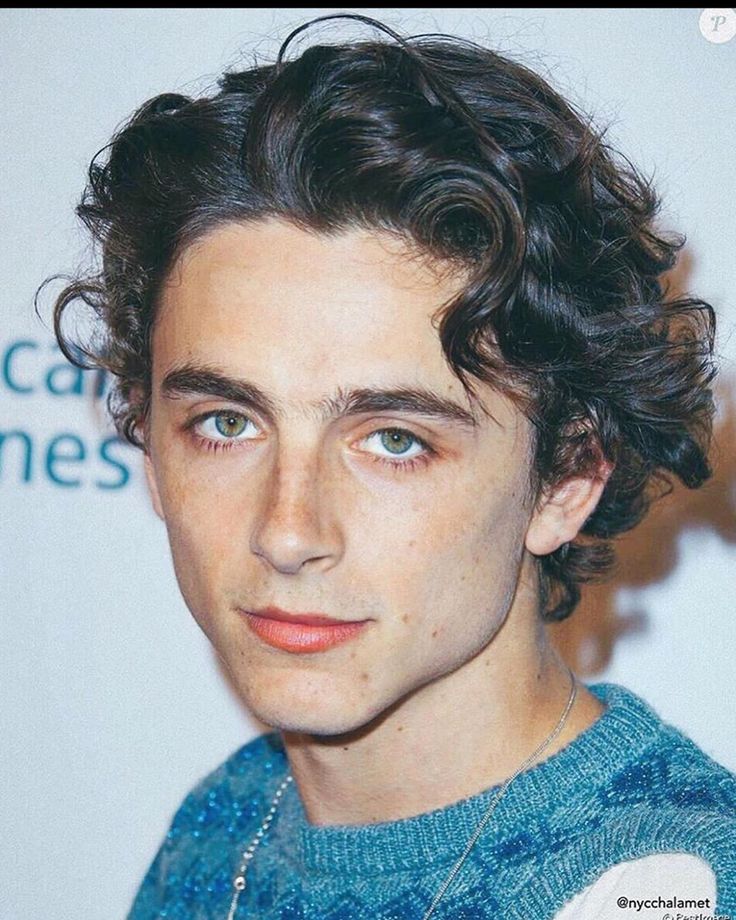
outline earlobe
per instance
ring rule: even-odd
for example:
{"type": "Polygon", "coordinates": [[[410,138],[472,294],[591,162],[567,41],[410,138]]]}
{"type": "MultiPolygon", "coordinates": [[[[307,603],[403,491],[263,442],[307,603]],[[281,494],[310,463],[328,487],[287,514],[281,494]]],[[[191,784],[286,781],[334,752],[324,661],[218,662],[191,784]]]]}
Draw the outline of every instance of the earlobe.
{"type": "Polygon", "coordinates": [[[144,470],[149,494],[155,513],[163,522],[164,516],[154,470],[152,461],[148,452],[144,453],[144,470]]]}
{"type": "Polygon", "coordinates": [[[561,483],[547,495],[535,511],[527,531],[525,544],[528,551],[535,555],[546,555],[553,552],[563,544],[573,540],[595,509],[608,479],[614,467],[609,461],[602,461],[595,475],[587,477],[572,477],[561,483]]]}

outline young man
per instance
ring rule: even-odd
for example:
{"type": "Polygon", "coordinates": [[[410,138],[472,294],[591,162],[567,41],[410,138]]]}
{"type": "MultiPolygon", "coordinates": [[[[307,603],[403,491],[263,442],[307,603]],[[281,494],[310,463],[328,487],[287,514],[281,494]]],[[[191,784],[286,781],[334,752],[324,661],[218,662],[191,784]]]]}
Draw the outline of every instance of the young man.
{"type": "Polygon", "coordinates": [[[167,93],[146,103],[114,138],[105,165],[94,164],[80,214],[103,245],[103,272],[67,288],[56,307],[57,336],[71,359],[76,354],[61,332],[62,313],[79,296],[95,303],[107,334],[89,357],[118,376],[115,422],[142,450],[154,508],[166,525],[181,593],[253,714],[275,729],[243,746],[185,797],[137,895],[129,918],[550,918],[643,917],[736,911],[736,779],[623,686],[579,683],[549,644],[544,622],[569,616],[579,600],[579,585],[606,570],[613,558],[607,539],[633,526],[647,510],[650,484],[670,472],[692,488],[707,480],[714,320],[709,304],[691,299],[665,303],[659,279],[681,246],[654,233],[656,196],[637,174],[618,165],[597,134],[540,77],[490,51],[446,36],[408,42],[376,22],[393,39],[311,47],[295,60],[277,63],[223,76],[217,96],[196,100],[167,93]]]}

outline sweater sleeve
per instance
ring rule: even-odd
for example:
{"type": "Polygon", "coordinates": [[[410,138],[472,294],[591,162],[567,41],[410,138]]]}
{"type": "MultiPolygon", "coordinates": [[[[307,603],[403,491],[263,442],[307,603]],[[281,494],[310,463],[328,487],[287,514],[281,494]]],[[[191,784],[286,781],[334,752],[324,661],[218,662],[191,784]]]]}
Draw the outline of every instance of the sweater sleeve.
{"type": "Polygon", "coordinates": [[[707,862],[695,855],[679,852],[666,852],[621,862],[605,871],[590,885],[573,897],[555,916],[554,920],[626,920],[630,917],[640,920],[662,920],[670,907],[672,916],[682,915],[682,908],[703,918],[715,916],[716,894],[716,876],[707,862]],[[661,903],[675,899],[690,900],[678,910],[673,904],[661,903]],[[648,906],[638,903],[630,903],[628,907],[618,903],[620,898],[627,898],[631,902],[655,902],[648,906]]]}

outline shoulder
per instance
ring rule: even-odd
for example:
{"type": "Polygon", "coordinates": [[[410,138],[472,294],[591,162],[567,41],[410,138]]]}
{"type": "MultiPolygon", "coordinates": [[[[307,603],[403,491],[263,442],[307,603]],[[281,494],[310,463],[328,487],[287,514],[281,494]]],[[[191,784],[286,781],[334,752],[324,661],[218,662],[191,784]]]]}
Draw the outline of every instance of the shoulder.
{"type": "Polygon", "coordinates": [[[221,822],[235,802],[241,806],[250,800],[254,813],[261,807],[263,778],[272,772],[277,772],[286,761],[279,733],[274,731],[257,736],[236,750],[195,784],[182,800],[173,818],[167,837],[172,842],[181,834],[193,828],[200,832],[207,827],[221,822]]]}
{"type": "Polygon", "coordinates": [[[599,846],[597,868],[592,872],[592,860],[587,861],[589,884],[603,869],[631,873],[630,880],[635,881],[642,866],[618,862],[670,853],[667,863],[658,861],[653,864],[660,870],[673,865],[674,853],[681,860],[688,857],[690,870],[699,861],[714,873],[717,884],[719,907],[736,908],[736,775],[715,760],[682,731],[660,717],[653,707],[632,691],[617,685],[607,685],[603,692],[614,699],[624,712],[645,722],[649,728],[641,736],[644,741],[638,749],[633,742],[630,753],[623,747],[620,761],[596,791],[597,821],[585,828],[586,839],[580,841],[579,851],[588,853],[591,846],[599,846]]]}
{"type": "Polygon", "coordinates": [[[153,916],[164,916],[163,911],[171,911],[171,916],[195,917],[195,901],[230,891],[232,868],[229,861],[235,843],[239,843],[258,824],[264,808],[264,791],[269,785],[262,780],[270,773],[282,770],[285,757],[279,733],[271,732],[256,737],[239,748],[195,784],[185,796],[176,810],[168,829],[140,885],[127,920],[148,920],[153,916]],[[181,887],[181,878],[190,878],[191,885],[181,887]]]}
{"type": "Polygon", "coordinates": [[[632,691],[617,684],[593,684],[589,688],[613,705],[615,713],[624,731],[602,740],[615,742],[619,750],[614,766],[606,772],[600,791],[604,804],[609,804],[613,812],[629,810],[631,806],[653,806],[673,809],[685,817],[689,815],[736,820],[736,775],[711,757],[680,729],[662,719],[652,706],[632,691]],[[638,724],[647,726],[637,738],[638,724]],[[627,739],[625,730],[630,728],[632,737],[627,739]]]}
{"type": "Polygon", "coordinates": [[[535,905],[545,903],[551,917],[578,894],[613,871],[607,882],[626,871],[626,882],[643,867],[626,864],[652,856],[673,853],[691,857],[707,867],[715,875],[719,913],[736,915],[736,775],[712,758],[681,730],[662,719],[653,707],[634,692],[617,684],[607,683],[587,686],[608,705],[601,718],[557,756],[557,766],[549,771],[556,784],[545,826],[549,844],[537,858],[538,871],[523,882],[517,893],[521,907],[518,916],[533,915],[535,905]],[[555,893],[550,897],[550,879],[555,893]]]}
{"type": "Polygon", "coordinates": [[[675,852],[664,852],[621,862],[606,870],[592,883],[576,895],[554,916],[554,920],[593,920],[610,916],[613,911],[621,907],[618,900],[625,896],[632,903],[642,920],[646,920],[650,914],[660,920],[665,905],[653,905],[648,908],[645,904],[660,895],[700,902],[691,906],[702,908],[713,907],[716,902],[716,878],[712,868],[702,858],[689,853],[675,852]]]}

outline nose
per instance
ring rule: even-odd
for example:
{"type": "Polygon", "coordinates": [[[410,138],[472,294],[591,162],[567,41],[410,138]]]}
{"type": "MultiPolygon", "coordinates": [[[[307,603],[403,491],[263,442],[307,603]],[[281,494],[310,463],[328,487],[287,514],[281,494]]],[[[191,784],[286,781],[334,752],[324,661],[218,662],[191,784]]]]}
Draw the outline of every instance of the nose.
{"type": "Polygon", "coordinates": [[[314,452],[304,448],[290,450],[283,444],[274,457],[259,499],[259,506],[251,536],[251,551],[266,561],[275,569],[284,574],[296,574],[306,567],[326,570],[336,563],[342,551],[342,542],[330,498],[334,491],[326,461],[314,452]]]}

